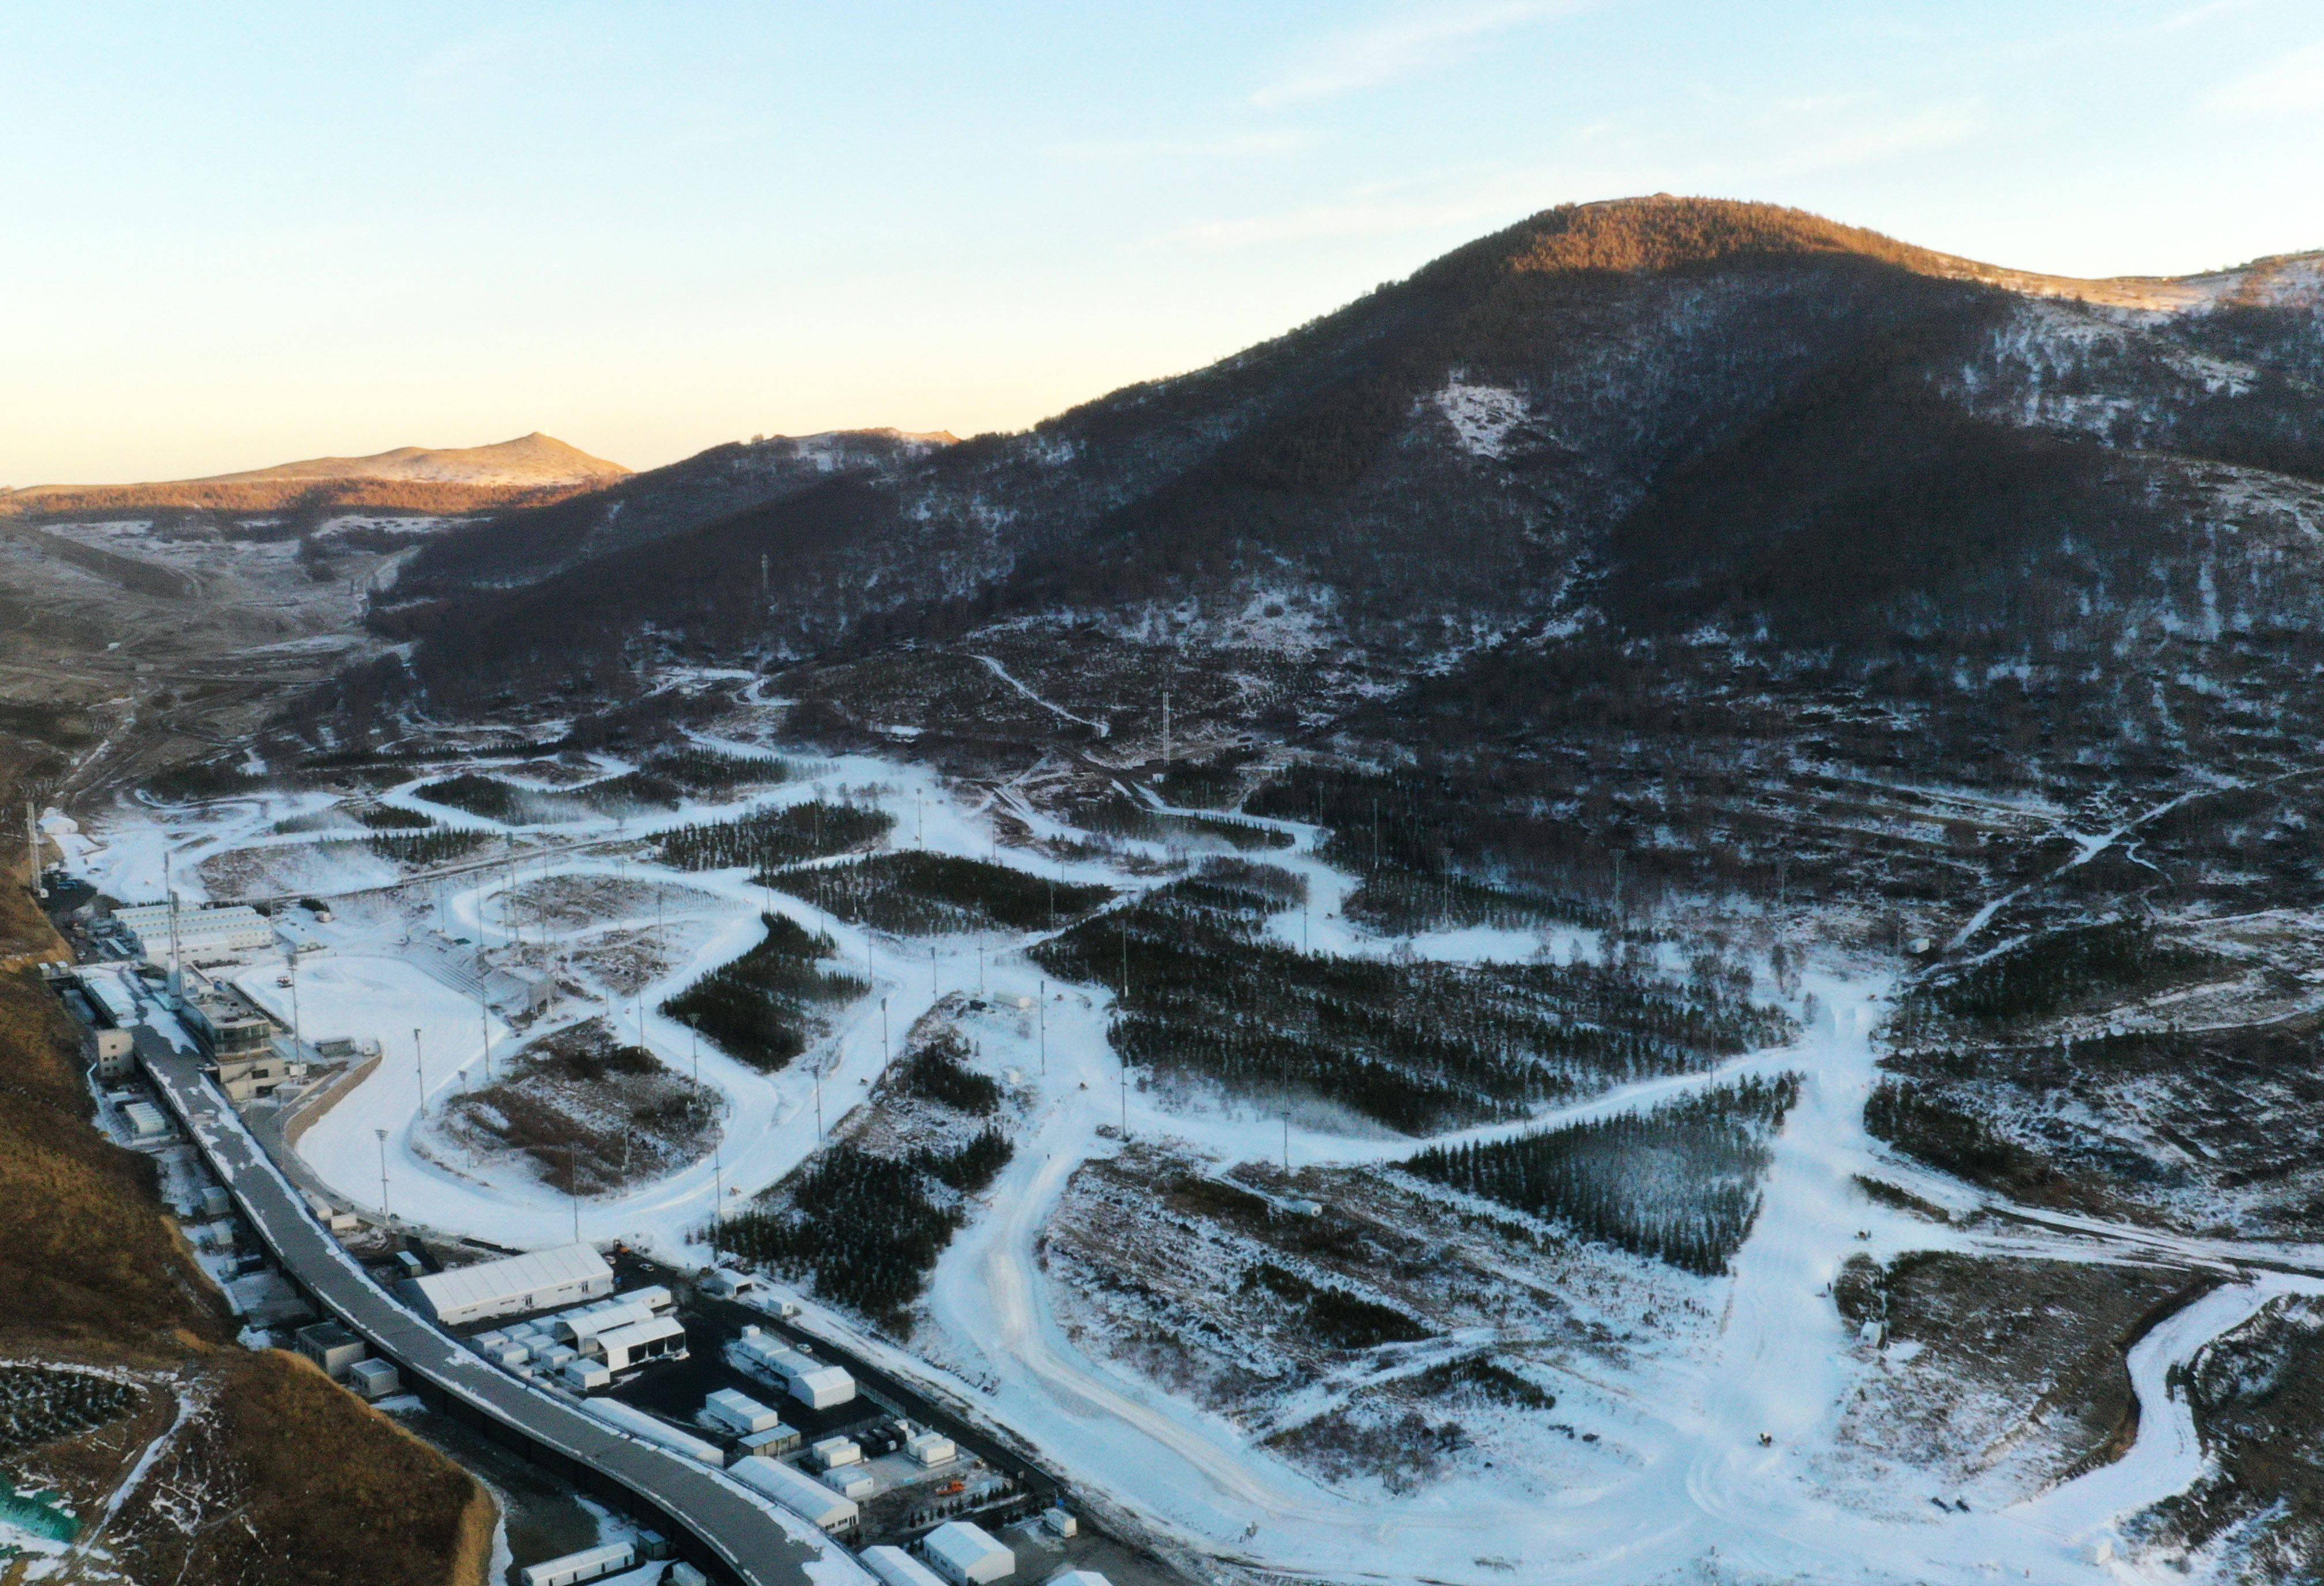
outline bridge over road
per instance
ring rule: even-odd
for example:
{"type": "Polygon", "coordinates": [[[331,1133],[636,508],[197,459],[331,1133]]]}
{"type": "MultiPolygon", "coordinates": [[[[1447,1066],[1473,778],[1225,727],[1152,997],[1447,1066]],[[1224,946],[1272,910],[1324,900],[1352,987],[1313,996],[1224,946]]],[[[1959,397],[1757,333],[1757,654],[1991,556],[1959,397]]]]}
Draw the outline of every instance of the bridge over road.
{"type": "Polygon", "coordinates": [[[139,1059],[172,1111],[288,1276],[320,1305],[399,1366],[447,1410],[603,1490],[608,1484],[666,1530],[693,1562],[734,1586],[872,1586],[872,1576],[808,1521],[752,1494],[721,1472],[618,1432],[566,1400],[495,1369],[417,1315],[374,1282],[320,1225],[202,1070],[198,1057],[141,1041],[139,1059]]]}

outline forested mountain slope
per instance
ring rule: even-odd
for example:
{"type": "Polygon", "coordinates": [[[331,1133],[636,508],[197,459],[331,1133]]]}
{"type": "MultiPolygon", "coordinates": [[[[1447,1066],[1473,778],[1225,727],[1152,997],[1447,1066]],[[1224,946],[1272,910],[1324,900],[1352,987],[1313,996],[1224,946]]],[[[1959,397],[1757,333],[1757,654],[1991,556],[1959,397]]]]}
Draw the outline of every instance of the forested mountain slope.
{"type": "MultiPolygon", "coordinates": [[[[1182,738],[1323,743],[1374,768],[1432,766],[1459,787],[1475,863],[1542,865],[1602,887],[1612,841],[1679,876],[1772,879],[1779,861],[1752,778],[1795,779],[1809,762],[1881,778],[1936,776],[2060,788],[2126,771],[2142,780],[2221,773],[2298,739],[2316,659],[2316,526],[2324,523],[2324,260],[2307,254],[2184,280],[2063,281],[1978,265],[1774,207],[1655,197],[1554,209],[1462,249],[1324,318],[1202,371],[1118,392],[1035,427],[849,470],[730,513],[671,470],[650,545],[569,525],[601,497],[564,504],[552,541],[597,554],[520,586],[484,558],[427,560],[373,619],[386,638],[419,640],[409,680],[438,705],[621,696],[641,661],[670,657],[785,669],[819,732],[904,725],[991,743],[1133,733],[1151,752],[1161,680],[1176,678],[1182,738]],[[958,657],[973,649],[1057,709],[1035,709],[958,657]],[[1494,838],[1499,809],[1527,838],[1494,838]]],[[[1825,823],[1791,857],[1840,862],[1825,823]]],[[[1898,849],[1923,887],[1944,846],[1898,849]]],[[[525,531],[505,518],[472,537],[515,543],[525,531]]]]}

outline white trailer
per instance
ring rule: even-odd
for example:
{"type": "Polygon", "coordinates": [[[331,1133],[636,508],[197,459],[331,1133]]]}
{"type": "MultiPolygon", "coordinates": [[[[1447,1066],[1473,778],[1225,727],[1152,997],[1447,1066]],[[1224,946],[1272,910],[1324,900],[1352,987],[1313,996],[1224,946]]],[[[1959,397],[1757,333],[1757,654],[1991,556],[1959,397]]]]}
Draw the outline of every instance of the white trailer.
{"type": "Polygon", "coordinates": [[[706,1426],[742,1436],[774,1429],[782,1424],[778,1412],[733,1388],[720,1388],[708,1395],[696,1420],[706,1426]]]}
{"type": "Polygon", "coordinates": [[[881,1545],[866,1549],[861,1555],[861,1563],[885,1586],[947,1586],[943,1579],[901,1549],[892,1545],[881,1545]]]}
{"type": "Polygon", "coordinates": [[[635,1547],[625,1541],[606,1544],[526,1567],[519,1572],[522,1586],[573,1586],[599,1580],[632,1567],[636,1563],[635,1547]]]}

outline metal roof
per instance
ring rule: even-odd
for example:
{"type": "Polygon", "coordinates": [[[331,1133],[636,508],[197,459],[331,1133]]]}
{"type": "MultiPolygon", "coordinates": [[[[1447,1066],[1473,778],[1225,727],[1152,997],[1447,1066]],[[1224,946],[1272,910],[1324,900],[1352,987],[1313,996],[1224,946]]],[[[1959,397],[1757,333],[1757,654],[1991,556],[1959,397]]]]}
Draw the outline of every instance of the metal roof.
{"type": "Polygon", "coordinates": [[[685,1335],[684,1326],[674,1317],[655,1317],[621,1326],[597,1334],[598,1342],[609,1351],[618,1349],[625,1350],[662,1338],[685,1335]]]}
{"type": "Polygon", "coordinates": [[[921,1545],[930,1554],[964,1573],[973,1567],[1004,1556],[1013,1560],[1013,1552],[978,1526],[966,1521],[950,1520],[939,1526],[922,1539],[921,1545]]]}
{"type": "Polygon", "coordinates": [[[438,1315],[517,1298],[543,1290],[596,1280],[612,1281],[612,1269],[594,1248],[585,1243],[574,1243],[423,1276],[412,1281],[438,1315]]]}

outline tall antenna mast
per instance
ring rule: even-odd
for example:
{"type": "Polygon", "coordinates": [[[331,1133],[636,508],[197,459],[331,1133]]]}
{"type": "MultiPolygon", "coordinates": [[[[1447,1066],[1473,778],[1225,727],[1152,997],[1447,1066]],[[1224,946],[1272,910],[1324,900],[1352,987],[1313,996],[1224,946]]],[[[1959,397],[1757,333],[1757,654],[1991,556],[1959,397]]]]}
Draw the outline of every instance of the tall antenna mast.
{"type": "Polygon", "coordinates": [[[182,998],[182,976],[180,954],[179,901],[171,876],[171,855],[165,850],[165,887],[168,894],[169,914],[170,958],[169,990],[173,1004],[182,998]]]}

